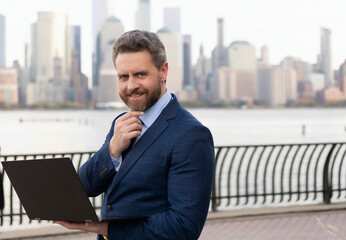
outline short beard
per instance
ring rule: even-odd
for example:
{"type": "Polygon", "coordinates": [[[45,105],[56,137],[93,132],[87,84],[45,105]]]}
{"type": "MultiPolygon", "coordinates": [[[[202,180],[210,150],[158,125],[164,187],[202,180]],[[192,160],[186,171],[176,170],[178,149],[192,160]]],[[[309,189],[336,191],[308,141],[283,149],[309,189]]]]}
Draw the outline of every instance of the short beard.
{"type": "Polygon", "coordinates": [[[161,89],[160,82],[160,78],[158,78],[158,83],[153,91],[149,92],[148,90],[144,90],[136,89],[131,92],[127,92],[124,94],[119,93],[119,95],[125,104],[133,111],[140,111],[144,112],[153,106],[159,99],[161,95],[161,89]],[[133,94],[139,94],[146,94],[147,96],[147,103],[146,101],[143,105],[137,104],[132,104],[132,106],[129,106],[129,104],[128,97],[132,95],[133,94]]]}

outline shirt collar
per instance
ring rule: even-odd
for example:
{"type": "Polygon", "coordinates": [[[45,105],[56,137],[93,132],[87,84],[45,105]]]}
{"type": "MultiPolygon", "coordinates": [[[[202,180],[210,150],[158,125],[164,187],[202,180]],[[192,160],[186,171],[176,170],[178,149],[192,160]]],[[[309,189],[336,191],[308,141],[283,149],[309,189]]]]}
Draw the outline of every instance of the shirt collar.
{"type": "Polygon", "coordinates": [[[162,111],[168,104],[172,98],[171,93],[170,93],[167,88],[166,91],[164,95],[150,108],[144,112],[144,115],[139,117],[139,118],[146,127],[149,128],[158,117],[162,111]]]}

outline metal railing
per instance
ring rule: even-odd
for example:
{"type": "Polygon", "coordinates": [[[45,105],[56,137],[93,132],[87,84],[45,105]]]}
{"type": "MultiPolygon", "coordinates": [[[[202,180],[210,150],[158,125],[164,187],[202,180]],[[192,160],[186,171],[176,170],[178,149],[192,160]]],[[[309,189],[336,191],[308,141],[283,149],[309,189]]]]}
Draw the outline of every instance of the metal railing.
{"type": "Polygon", "coordinates": [[[346,200],[346,143],[316,143],[312,144],[286,144],[274,145],[238,146],[216,147],[216,166],[212,194],[212,202],[211,207],[213,211],[241,206],[262,206],[313,203],[328,203],[346,200]]]}
{"type": "MultiPolygon", "coordinates": [[[[311,144],[252,145],[246,146],[223,146],[215,147],[215,160],[216,166],[211,201],[211,211],[230,209],[241,207],[252,207],[275,206],[282,204],[328,203],[346,200],[346,143],[314,143],[311,144]]],[[[31,223],[26,214],[10,182],[2,168],[2,178],[4,186],[5,208],[0,214],[0,226],[31,223]]],[[[0,161],[10,161],[59,157],[70,157],[76,169],[77,169],[95,153],[93,152],[78,152],[74,153],[61,153],[18,155],[0,155],[0,161]]],[[[103,195],[90,200],[98,213],[101,208],[103,195]]]]}

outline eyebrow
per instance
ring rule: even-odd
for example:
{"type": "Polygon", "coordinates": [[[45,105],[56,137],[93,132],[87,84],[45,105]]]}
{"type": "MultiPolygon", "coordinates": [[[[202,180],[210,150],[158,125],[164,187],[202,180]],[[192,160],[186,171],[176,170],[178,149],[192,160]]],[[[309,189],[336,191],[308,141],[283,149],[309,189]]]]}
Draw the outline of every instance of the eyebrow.
{"type": "Polygon", "coordinates": [[[118,72],[117,77],[119,78],[129,76],[128,74],[119,74],[118,72]]]}
{"type": "Polygon", "coordinates": [[[134,73],[134,75],[143,74],[144,74],[148,75],[149,73],[149,71],[145,70],[141,70],[143,71],[138,71],[134,73]]]}

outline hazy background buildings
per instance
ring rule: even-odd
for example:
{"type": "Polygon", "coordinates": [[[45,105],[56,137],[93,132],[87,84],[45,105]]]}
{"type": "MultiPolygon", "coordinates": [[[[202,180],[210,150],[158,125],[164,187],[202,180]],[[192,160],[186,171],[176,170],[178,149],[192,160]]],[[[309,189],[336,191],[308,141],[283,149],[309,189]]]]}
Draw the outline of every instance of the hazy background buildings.
{"type": "Polygon", "coordinates": [[[5,60],[6,50],[5,45],[5,41],[6,27],[5,16],[1,15],[0,16],[0,67],[4,67],[6,62],[5,60]]]}
{"type": "MultiPolygon", "coordinates": [[[[282,106],[340,104],[346,105],[346,63],[341,61],[339,69],[333,69],[333,48],[332,44],[333,34],[332,29],[320,27],[320,36],[315,36],[315,41],[320,44],[320,51],[316,53],[316,62],[307,62],[295,57],[286,56],[276,65],[270,64],[271,46],[266,45],[257,50],[251,39],[239,39],[229,42],[225,42],[225,36],[236,22],[227,22],[222,16],[213,20],[217,31],[207,33],[214,37],[216,44],[210,52],[206,53],[202,41],[198,46],[194,45],[194,35],[182,33],[181,9],[177,7],[162,8],[162,26],[158,29],[152,29],[152,2],[148,0],[136,0],[134,19],[134,28],[156,32],[165,45],[169,64],[169,73],[167,79],[167,86],[170,91],[176,94],[181,101],[191,104],[216,105],[282,106]],[[199,56],[193,61],[193,51],[199,48],[199,56]]],[[[31,27],[31,40],[23,47],[24,63],[14,59],[12,66],[6,66],[6,15],[0,15],[0,105],[21,106],[40,106],[49,104],[59,106],[84,106],[96,104],[117,106],[120,101],[115,71],[111,55],[113,42],[127,30],[119,17],[113,15],[112,9],[118,7],[113,0],[92,0],[91,18],[92,36],[88,39],[82,39],[84,29],[79,26],[70,26],[69,15],[64,13],[39,11],[31,27]],[[82,59],[82,45],[92,41],[92,54],[82,59]],[[82,64],[85,60],[92,64],[92,74],[88,76],[82,72],[82,64]]]]}
{"type": "Polygon", "coordinates": [[[150,31],[151,31],[151,9],[150,0],[138,0],[138,8],[135,15],[135,29],[150,31]]]}

